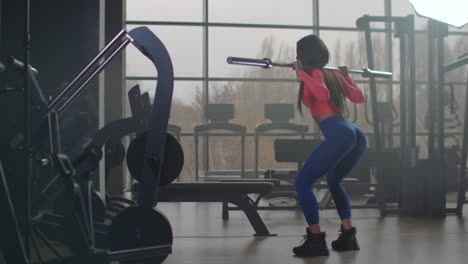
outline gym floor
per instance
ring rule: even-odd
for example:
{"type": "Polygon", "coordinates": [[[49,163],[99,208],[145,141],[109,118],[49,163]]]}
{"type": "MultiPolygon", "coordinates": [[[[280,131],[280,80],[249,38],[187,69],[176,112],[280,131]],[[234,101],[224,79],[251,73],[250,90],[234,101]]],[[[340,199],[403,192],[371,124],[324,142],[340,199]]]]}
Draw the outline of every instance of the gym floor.
{"type": "MultiPolygon", "coordinates": [[[[291,249],[300,243],[306,227],[305,221],[300,211],[259,211],[271,233],[278,235],[270,237],[253,237],[253,230],[244,214],[239,211],[231,211],[229,220],[223,221],[221,213],[221,203],[161,203],[157,206],[170,220],[174,234],[173,253],[166,258],[165,264],[208,264],[231,263],[256,264],[271,263],[291,264],[296,263],[328,263],[393,264],[397,263],[452,264],[468,263],[468,225],[463,218],[452,215],[437,219],[409,218],[394,216],[380,217],[379,211],[372,209],[353,210],[353,220],[358,232],[358,238],[361,247],[360,251],[340,253],[332,251],[329,257],[298,258],[293,256],[291,249]]],[[[334,210],[321,211],[321,223],[323,230],[327,232],[327,244],[337,238],[340,221],[337,214],[334,210]]],[[[465,217],[468,212],[465,207],[465,217]]]]}

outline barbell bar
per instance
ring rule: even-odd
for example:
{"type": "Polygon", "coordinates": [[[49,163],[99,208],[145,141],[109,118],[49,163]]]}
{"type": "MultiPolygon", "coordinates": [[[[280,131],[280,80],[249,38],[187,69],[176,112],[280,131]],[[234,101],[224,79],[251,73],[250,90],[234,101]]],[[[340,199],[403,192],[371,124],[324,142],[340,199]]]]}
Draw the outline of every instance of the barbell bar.
{"type": "MultiPolygon", "coordinates": [[[[227,63],[229,64],[249,66],[255,66],[264,68],[268,69],[274,66],[281,67],[288,67],[293,68],[294,64],[292,63],[282,63],[272,62],[272,60],[268,58],[260,59],[245,58],[235,57],[227,57],[227,63]]],[[[360,74],[365,77],[372,76],[380,78],[392,78],[392,72],[377,71],[367,68],[361,70],[349,69],[348,72],[352,74],[360,74]]],[[[323,67],[323,69],[333,70],[336,71],[340,71],[340,68],[328,67],[323,67]]],[[[303,66],[307,68],[307,65],[303,66]]]]}

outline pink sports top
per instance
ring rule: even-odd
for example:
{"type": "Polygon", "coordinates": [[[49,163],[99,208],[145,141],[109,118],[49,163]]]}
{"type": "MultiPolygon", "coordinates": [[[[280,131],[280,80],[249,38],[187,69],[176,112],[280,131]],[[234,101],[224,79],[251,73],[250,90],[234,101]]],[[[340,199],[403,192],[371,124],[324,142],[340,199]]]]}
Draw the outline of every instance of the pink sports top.
{"type": "MultiPolygon", "coordinates": [[[[312,117],[315,117],[322,114],[332,112],[342,112],[331,100],[329,89],[327,88],[322,70],[315,68],[305,68],[303,71],[299,72],[299,76],[304,83],[303,102],[310,110],[312,117]]],[[[345,76],[340,73],[338,75],[341,79],[346,97],[352,102],[357,103],[364,103],[364,96],[362,90],[357,85],[349,76],[345,76]]]]}

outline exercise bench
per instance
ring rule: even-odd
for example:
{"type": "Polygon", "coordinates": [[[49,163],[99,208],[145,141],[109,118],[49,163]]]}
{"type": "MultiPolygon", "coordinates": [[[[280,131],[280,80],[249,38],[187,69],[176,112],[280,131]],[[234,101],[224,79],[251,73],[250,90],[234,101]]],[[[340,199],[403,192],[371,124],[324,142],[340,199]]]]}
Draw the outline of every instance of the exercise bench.
{"type": "MultiPolygon", "coordinates": [[[[160,189],[158,196],[158,202],[216,202],[231,203],[235,205],[244,212],[253,228],[255,232],[254,236],[275,236],[275,234],[271,234],[258,213],[257,209],[258,203],[263,196],[271,192],[274,187],[274,183],[270,182],[216,182],[200,183],[172,183],[160,189]],[[250,197],[253,194],[259,194],[255,200],[250,197]]],[[[223,209],[223,219],[227,219],[225,213],[223,209]]]]}

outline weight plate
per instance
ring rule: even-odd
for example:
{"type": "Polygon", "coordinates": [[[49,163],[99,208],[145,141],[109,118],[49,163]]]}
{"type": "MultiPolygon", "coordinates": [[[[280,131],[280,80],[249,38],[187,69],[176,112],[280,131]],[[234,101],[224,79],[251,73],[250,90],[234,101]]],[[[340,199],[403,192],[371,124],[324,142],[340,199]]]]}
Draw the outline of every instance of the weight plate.
{"type": "Polygon", "coordinates": [[[297,206],[298,204],[297,200],[295,198],[289,197],[276,197],[269,200],[269,205],[272,206],[276,207],[289,206],[297,206]]]}
{"type": "Polygon", "coordinates": [[[106,221],[111,220],[117,215],[121,212],[128,208],[136,205],[136,202],[125,198],[124,197],[120,197],[116,196],[118,197],[113,197],[109,198],[109,202],[107,203],[106,214],[105,212],[106,217],[106,221]]]}
{"type": "Polygon", "coordinates": [[[116,206],[114,207],[119,207],[126,208],[131,206],[136,205],[136,202],[132,200],[121,197],[111,197],[108,203],[108,207],[110,205],[116,206]]]}
{"type": "MultiPolygon", "coordinates": [[[[106,218],[105,214],[106,210],[106,204],[105,200],[101,197],[101,195],[96,192],[92,192],[92,198],[93,216],[93,220],[97,222],[104,222],[105,218],[106,218]]],[[[64,215],[64,211],[65,211],[67,207],[72,206],[69,204],[67,199],[63,199],[64,194],[61,194],[54,203],[53,205],[53,209],[52,210],[54,214],[60,215],[64,215]]]]}
{"type": "MultiPolygon", "coordinates": [[[[108,230],[108,243],[110,251],[114,251],[134,249],[156,246],[168,245],[172,245],[173,238],[172,229],[170,223],[166,217],[156,209],[138,207],[137,205],[126,209],[113,218],[108,230]]],[[[161,263],[166,259],[167,254],[166,254],[149,259],[144,259],[138,260],[147,263],[161,263]]]]}
{"type": "Polygon", "coordinates": [[[117,140],[116,141],[108,142],[105,145],[105,151],[106,155],[105,158],[106,162],[106,166],[109,168],[113,168],[121,164],[125,157],[125,148],[122,143],[121,141],[117,140]]]}
{"type": "MultiPolygon", "coordinates": [[[[165,186],[169,184],[177,178],[182,170],[184,162],[184,155],[182,147],[175,137],[168,133],[167,132],[165,145],[164,158],[162,162],[161,175],[159,182],[159,186],[165,186]]],[[[146,144],[146,140],[147,132],[146,132],[139,135],[132,140],[128,148],[126,160],[127,160],[127,165],[131,175],[138,181],[141,181],[142,169],[146,144]]]]}

